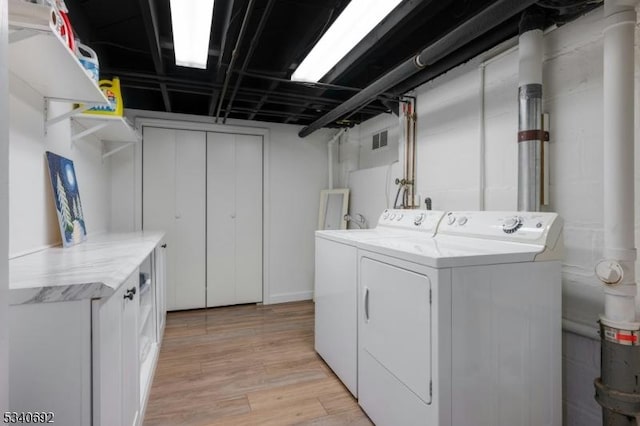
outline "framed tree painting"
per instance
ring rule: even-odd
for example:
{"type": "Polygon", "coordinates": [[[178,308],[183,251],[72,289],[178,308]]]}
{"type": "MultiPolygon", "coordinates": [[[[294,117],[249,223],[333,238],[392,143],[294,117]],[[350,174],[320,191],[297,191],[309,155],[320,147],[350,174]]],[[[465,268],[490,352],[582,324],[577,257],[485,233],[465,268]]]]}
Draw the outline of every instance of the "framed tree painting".
{"type": "Polygon", "coordinates": [[[46,152],[48,163],[50,177],[53,190],[54,200],[60,228],[63,246],[68,247],[82,242],[86,240],[86,229],[76,176],[73,161],[50,152],[46,152]]]}

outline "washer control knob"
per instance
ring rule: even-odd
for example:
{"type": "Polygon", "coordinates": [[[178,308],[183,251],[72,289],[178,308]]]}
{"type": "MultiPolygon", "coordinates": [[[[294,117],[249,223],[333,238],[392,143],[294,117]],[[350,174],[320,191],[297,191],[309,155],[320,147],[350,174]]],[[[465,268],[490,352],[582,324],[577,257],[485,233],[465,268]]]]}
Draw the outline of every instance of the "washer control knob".
{"type": "Polygon", "coordinates": [[[456,221],[456,217],[452,215],[448,216],[447,222],[449,225],[453,225],[456,221]]]}
{"type": "Polygon", "coordinates": [[[414,217],[414,225],[416,226],[420,226],[424,220],[426,216],[424,213],[420,213],[414,217]]]}
{"type": "Polygon", "coordinates": [[[391,213],[389,217],[390,220],[394,220],[396,216],[395,213],[391,213]]]}
{"type": "Polygon", "coordinates": [[[389,214],[386,210],[383,214],[382,218],[386,220],[389,216],[389,214]]]}
{"type": "Polygon", "coordinates": [[[508,218],[503,221],[502,228],[505,233],[510,234],[515,232],[522,227],[522,219],[517,216],[513,216],[508,218]]]}
{"type": "Polygon", "coordinates": [[[403,217],[403,214],[398,214],[396,218],[397,221],[401,221],[403,217]]]}
{"type": "Polygon", "coordinates": [[[466,224],[468,220],[467,217],[463,216],[458,219],[458,222],[461,227],[462,226],[466,224]]]}

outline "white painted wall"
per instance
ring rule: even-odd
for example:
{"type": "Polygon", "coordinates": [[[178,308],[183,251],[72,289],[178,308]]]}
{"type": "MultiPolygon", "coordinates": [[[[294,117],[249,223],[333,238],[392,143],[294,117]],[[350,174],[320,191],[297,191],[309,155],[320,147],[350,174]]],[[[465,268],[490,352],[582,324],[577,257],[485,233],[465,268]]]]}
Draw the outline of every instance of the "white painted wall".
{"type": "Polygon", "coordinates": [[[8,225],[9,220],[8,209],[8,156],[9,142],[8,79],[8,38],[7,1],[0,0],[0,413],[9,411],[8,384],[9,369],[8,364],[8,346],[9,348],[7,323],[8,313],[8,246],[9,242],[8,225]]]}
{"type": "MultiPolygon", "coordinates": [[[[545,34],[544,109],[551,114],[550,210],[556,211],[564,218],[566,252],[563,267],[563,318],[595,328],[599,313],[603,311],[602,289],[593,272],[594,264],[602,257],[603,235],[603,173],[602,48],[603,10],[599,8],[588,15],[545,34]]],[[[517,206],[517,85],[518,62],[517,48],[493,60],[482,55],[416,90],[418,119],[417,174],[417,194],[433,198],[433,208],[445,210],[479,209],[483,202],[488,210],[515,210],[517,206]],[[485,155],[481,159],[480,140],[481,123],[484,127],[486,144],[485,155]],[[480,187],[481,161],[485,161],[485,190],[480,187]],[[485,60],[485,84],[481,86],[480,65],[485,60]],[[484,97],[485,119],[481,122],[482,93],[484,97]]],[[[593,379],[599,375],[599,343],[565,331],[563,343],[563,361],[565,425],[601,425],[601,411],[594,399],[593,379]]],[[[352,171],[349,186],[358,205],[377,205],[381,211],[385,168],[352,171]],[[374,182],[373,186],[362,185],[363,179],[374,182]]],[[[636,106],[640,105],[640,31],[636,31],[636,106]]],[[[636,223],[640,220],[640,185],[636,184],[636,223]]],[[[636,114],[636,146],[640,138],[640,114],[636,114]]],[[[364,124],[368,126],[381,125],[385,118],[376,118],[364,124]]],[[[637,161],[640,156],[640,149],[636,148],[637,161]]]]}
{"type": "Polygon", "coordinates": [[[268,264],[270,288],[270,303],[309,299],[313,296],[315,244],[314,232],[317,228],[320,190],[327,188],[328,169],[326,145],[335,131],[321,131],[303,139],[296,136],[301,127],[295,126],[263,123],[270,129],[270,151],[268,155],[271,193],[265,195],[265,204],[270,210],[267,216],[270,220],[265,224],[269,237],[269,244],[265,253],[265,260],[268,264]]]}
{"type": "Polygon", "coordinates": [[[109,230],[113,232],[130,232],[136,230],[135,215],[135,192],[132,184],[135,180],[135,166],[136,150],[134,145],[131,146],[115,153],[109,158],[108,165],[110,173],[109,192],[109,206],[110,210],[109,221],[109,230]]]}
{"type": "MultiPolygon", "coordinates": [[[[44,129],[44,102],[41,96],[13,75],[9,77],[10,100],[9,193],[10,222],[9,256],[12,257],[55,245],[61,242],[46,160],[45,152],[50,151],[73,160],[75,168],[89,239],[91,234],[106,231],[108,223],[109,213],[108,203],[109,197],[109,168],[102,161],[102,144],[93,138],[86,138],[71,144],[71,125],[69,120],[64,120],[51,126],[45,134],[44,129]]],[[[71,105],[64,103],[51,103],[49,115],[54,116],[68,110],[71,105]]]]}
{"type": "MultiPolygon", "coordinates": [[[[398,124],[398,117],[391,114],[383,114],[377,117],[351,129],[341,139],[334,156],[335,187],[347,187],[351,189],[349,209],[349,214],[353,216],[360,214],[365,217],[367,227],[374,227],[382,209],[393,207],[397,187],[394,183],[396,178],[402,178],[402,164],[398,161],[400,149],[399,145],[400,131],[398,124]],[[388,130],[388,146],[377,150],[371,150],[371,136],[384,130],[388,130]]],[[[354,223],[349,223],[349,228],[359,228],[354,223]]]]}
{"type": "MultiPolygon", "coordinates": [[[[327,143],[336,130],[322,130],[302,140],[298,136],[299,126],[237,120],[229,120],[227,125],[235,127],[268,129],[268,141],[264,150],[265,172],[269,190],[264,196],[264,233],[265,241],[264,260],[266,267],[265,285],[269,290],[264,303],[277,303],[289,301],[310,299],[312,295],[314,274],[314,232],[317,227],[320,189],[326,189],[328,180],[327,143]]],[[[140,171],[141,151],[128,149],[111,157],[111,203],[112,215],[110,229],[116,231],[132,229],[139,225],[140,205],[135,188],[140,188],[140,171]]],[[[133,120],[145,118],[161,119],[187,123],[191,126],[206,126],[211,131],[211,118],[204,117],[131,110],[126,113],[133,120]]]]}

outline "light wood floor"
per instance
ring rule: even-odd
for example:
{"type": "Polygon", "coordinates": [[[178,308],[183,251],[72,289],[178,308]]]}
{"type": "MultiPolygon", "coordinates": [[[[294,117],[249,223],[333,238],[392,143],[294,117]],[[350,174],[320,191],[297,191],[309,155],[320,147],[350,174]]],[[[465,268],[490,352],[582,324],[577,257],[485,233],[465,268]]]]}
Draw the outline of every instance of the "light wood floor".
{"type": "Polygon", "coordinates": [[[297,302],[285,304],[264,306],[249,305],[172,313],[168,317],[164,339],[145,417],[144,426],[239,425],[368,425],[372,424],[358,406],[356,401],[321,359],[314,351],[314,315],[312,302],[297,302]]]}

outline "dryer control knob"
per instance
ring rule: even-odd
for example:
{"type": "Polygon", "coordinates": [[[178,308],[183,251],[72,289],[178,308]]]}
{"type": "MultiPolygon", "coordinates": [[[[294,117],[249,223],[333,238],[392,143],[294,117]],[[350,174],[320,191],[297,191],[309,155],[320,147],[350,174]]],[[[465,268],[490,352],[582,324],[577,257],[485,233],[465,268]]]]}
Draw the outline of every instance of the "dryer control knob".
{"type": "Polygon", "coordinates": [[[522,227],[522,220],[521,218],[517,216],[513,216],[508,218],[503,221],[502,227],[504,232],[510,234],[515,232],[520,228],[522,227]]]}
{"type": "Polygon", "coordinates": [[[401,221],[403,217],[403,214],[398,214],[396,218],[396,221],[401,221]]]}
{"type": "Polygon", "coordinates": [[[382,217],[384,218],[382,219],[387,219],[389,217],[389,213],[385,211],[385,212],[382,217]]]}
{"type": "Polygon", "coordinates": [[[448,217],[447,222],[449,225],[453,225],[456,221],[456,217],[451,215],[449,216],[448,217]]]}
{"type": "Polygon", "coordinates": [[[458,220],[459,225],[462,226],[466,224],[468,220],[467,217],[463,216],[464,217],[460,217],[458,220]]]}
{"type": "Polygon", "coordinates": [[[389,217],[390,221],[391,220],[395,219],[396,215],[393,213],[391,213],[389,217]]]}
{"type": "Polygon", "coordinates": [[[421,214],[416,215],[414,219],[414,225],[417,226],[421,225],[421,224],[424,220],[426,216],[424,213],[419,213],[421,214]]]}

